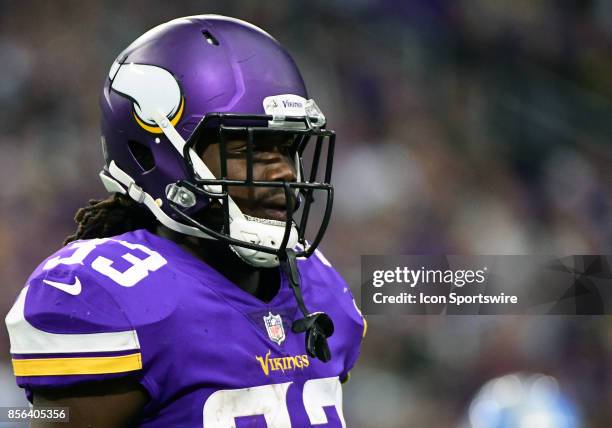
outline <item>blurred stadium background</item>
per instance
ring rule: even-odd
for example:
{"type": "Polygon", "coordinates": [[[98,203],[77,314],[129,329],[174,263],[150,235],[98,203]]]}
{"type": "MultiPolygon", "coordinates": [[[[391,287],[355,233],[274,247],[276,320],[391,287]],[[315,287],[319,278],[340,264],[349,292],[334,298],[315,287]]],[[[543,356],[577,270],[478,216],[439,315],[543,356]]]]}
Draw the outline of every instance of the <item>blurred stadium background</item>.
{"type": "MultiPolygon", "coordinates": [[[[612,254],[612,2],[605,0],[442,0],[180,1],[0,1],[0,313],[6,313],[31,270],[73,231],[72,214],[90,198],[106,196],[96,174],[102,164],[98,133],[98,93],[114,57],[140,33],[174,17],[203,13],[219,13],[246,19],[268,30],[293,54],[314,97],[339,135],[334,178],[337,194],[334,217],[322,249],[359,295],[360,254],[612,254]]],[[[578,415],[575,427],[612,427],[612,323],[609,317],[396,317],[369,317],[369,330],[360,360],[345,391],[345,413],[349,428],[459,427],[464,425],[471,397],[489,380],[515,371],[538,372],[553,376],[578,415]]],[[[10,374],[8,337],[0,328],[0,407],[24,402],[10,374]]]]}

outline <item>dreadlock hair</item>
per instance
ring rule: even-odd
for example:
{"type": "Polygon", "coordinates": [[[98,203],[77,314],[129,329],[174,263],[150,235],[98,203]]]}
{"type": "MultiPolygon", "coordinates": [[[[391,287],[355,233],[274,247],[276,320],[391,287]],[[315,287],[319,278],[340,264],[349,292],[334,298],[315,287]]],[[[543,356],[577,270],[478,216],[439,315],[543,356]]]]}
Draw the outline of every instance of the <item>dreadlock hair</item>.
{"type": "Polygon", "coordinates": [[[80,208],[76,213],[74,219],[77,224],[77,231],[65,239],[63,244],[65,245],[76,240],[110,237],[143,228],[154,232],[158,223],[155,217],[147,208],[133,200],[128,196],[115,193],[108,198],[103,200],[90,200],[87,206],[80,208]]]}

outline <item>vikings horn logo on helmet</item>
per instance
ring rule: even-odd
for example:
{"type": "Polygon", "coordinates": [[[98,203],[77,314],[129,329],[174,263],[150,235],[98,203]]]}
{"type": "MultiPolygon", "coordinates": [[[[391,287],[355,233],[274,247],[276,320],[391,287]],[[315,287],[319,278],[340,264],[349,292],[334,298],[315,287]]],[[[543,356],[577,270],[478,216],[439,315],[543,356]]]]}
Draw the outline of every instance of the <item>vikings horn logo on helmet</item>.
{"type": "Polygon", "coordinates": [[[181,118],[185,103],[179,84],[170,72],[158,66],[132,63],[120,65],[114,62],[110,75],[115,74],[112,80],[111,88],[118,93],[127,97],[133,101],[133,114],[136,121],[145,131],[161,135],[162,131],[154,120],[154,111],[160,111],[174,127],[181,118]]]}

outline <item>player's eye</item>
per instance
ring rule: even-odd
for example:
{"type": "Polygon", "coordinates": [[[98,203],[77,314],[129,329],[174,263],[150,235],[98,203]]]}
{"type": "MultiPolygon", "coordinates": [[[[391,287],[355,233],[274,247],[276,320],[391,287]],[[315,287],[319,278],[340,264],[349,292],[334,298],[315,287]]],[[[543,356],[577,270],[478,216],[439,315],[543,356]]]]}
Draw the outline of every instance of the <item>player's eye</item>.
{"type": "Polygon", "coordinates": [[[226,142],[226,147],[227,155],[229,156],[233,156],[245,154],[247,151],[247,145],[246,141],[231,141],[227,143],[226,142]]]}
{"type": "MultiPolygon", "coordinates": [[[[253,140],[251,143],[253,159],[257,160],[269,153],[277,152],[292,159],[295,156],[297,148],[297,137],[294,135],[275,135],[262,133],[254,136],[253,140]]],[[[231,158],[243,157],[247,157],[248,148],[249,144],[247,138],[240,138],[226,141],[226,155],[231,158]]]]}
{"type": "Polygon", "coordinates": [[[271,151],[277,151],[284,155],[292,155],[295,151],[295,145],[296,137],[293,135],[271,135],[266,138],[262,138],[255,141],[255,150],[260,152],[271,151]]]}
{"type": "Polygon", "coordinates": [[[230,148],[230,151],[237,153],[243,153],[247,151],[247,149],[248,145],[245,143],[237,145],[236,145],[230,148]]]}

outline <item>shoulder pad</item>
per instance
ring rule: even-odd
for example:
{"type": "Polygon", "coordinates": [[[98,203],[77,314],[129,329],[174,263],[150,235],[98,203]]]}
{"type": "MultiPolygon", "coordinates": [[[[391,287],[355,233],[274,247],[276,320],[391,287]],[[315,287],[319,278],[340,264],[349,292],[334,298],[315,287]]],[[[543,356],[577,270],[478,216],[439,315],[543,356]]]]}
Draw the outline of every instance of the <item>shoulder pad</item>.
{"type": "Polygon", "coordinates": [[[153,324],[172,312],[172,299],[147,299],[146,295],[156,295],[156,290],[151,288],[167,281],[153,278],[167,262],[160,254],[135,240],[133,235],[130,243],[123,235],[116,238],[77,241],[65,247],[43,262],[33,273],[6,318],[15,375],[24,379],[39,377],[40,382],[27,382],[26,385],[56,385],[55,379],[46,383],[41,381],[52,376],[113,374],[142,369],[138,328],[146,324],[153,324]],[[161,300],[164,304],[152,309],[153,303],[161,300]]]}
{"type": "Polygon", "coordinates": [[[333,295],[336,300],[349,317],[359,324],[363,325],[364,321],[362,315],[355,302],[350,288],[341,276],[322,253],[317,248],[313,255],[300,263],[300,272],[303,278],[307,278],[308,282],[308,286],[319,288],[319,292],[333,295]]]}

